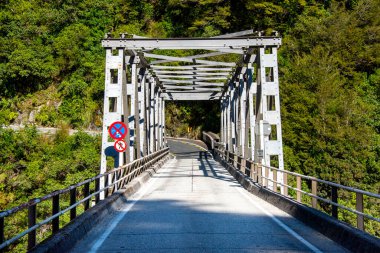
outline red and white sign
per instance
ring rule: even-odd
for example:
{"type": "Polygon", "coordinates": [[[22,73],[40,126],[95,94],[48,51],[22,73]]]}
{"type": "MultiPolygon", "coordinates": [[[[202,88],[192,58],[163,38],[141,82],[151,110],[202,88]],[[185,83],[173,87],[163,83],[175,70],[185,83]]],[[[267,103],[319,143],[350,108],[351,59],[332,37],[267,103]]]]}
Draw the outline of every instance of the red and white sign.
{"type": "Polygon", "coordinates": [[[118,121],[112,123],[109,128],[108,131],[112,139],[119,140],[124,139],[127,134],[128,130],[127,126],[122,122],[118,121]]]}
{"type": "Polygon", "coordinates": [[[126,142],[123,140],[118,140],[114,143],[114,147],[117,152],[124,152],[126,150],[127,146],[126,142]]]}

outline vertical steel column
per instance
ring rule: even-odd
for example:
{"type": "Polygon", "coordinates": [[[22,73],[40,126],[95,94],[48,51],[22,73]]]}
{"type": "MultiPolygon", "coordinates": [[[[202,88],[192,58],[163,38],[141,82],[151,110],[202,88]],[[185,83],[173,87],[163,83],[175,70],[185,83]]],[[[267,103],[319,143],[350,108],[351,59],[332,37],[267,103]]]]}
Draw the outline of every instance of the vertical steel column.
{"type": "MultiPolygon", "coordinates": [[[[122,120],[123,118],[123,122],[129,129],[129,119],[130,111],[128,99],[127,84],[127,64],[130,60],[131,56],[125,56],[124,64],[123,64],[122,85],[122,103],[123,115],[122,120]]],[[[123,164],[128,164],[131,160],[132,159],[133,161],[133,157],[131,158],[129,150],[130,142],[130,132],[128,128],[127,134],[124,140],[127,144],[127,148],[125,152],[123,152],[123,164]]]]}
{"type": "Polygon", "coordinates": [[[225,147],[227,147],[228,139],[228,123],[229,119],[228,114],[228,99],[229,97],[227,92],[225,99],[224,97],[224,143],[225,147]]]}
{"type": "Polygon", "coordinates": [[[158,107],[158,149],[161,149],[162,147],[163,142],[162,139],[163,139],[162,136],[162,101],[160,89],[157,95],[158,107]]]}
{"type": "Polygon", "coordinates": [[[136,91],[135,83],[137,83],[137,68],[136,57],[132,57],[131,62],[130,73],[131,71],[131,83],[126,86],[130,89],[128,89],[128,93],[130,96],[130,112],[128,120],[129,124],[130,140],[130,144],[129,148],[131,161],[135,160],[136,155],[135,148],[136,133],[135,130],[135,116],[136,108],[135,104],[136,102],[135,95],[136,91]]]}
{"type": "Polygon", "coordinates": [[[245,68],[243,68],[242,73],[239,79],[241,92],[240,93],[240,132],[241,130],[240,136],[241,154],[244,158],[248,158],[246,156],[246,105],[247,93],[246,91],[247,87],[244,80],[243,73],[245,72],[245,68]]]}
{"type": "Polygon", "coordinates": [[[239,155],[241,155],[241,147],[242,149],[241,142],[241,90],[242,92],[241,86],[241,82],[240,78],[235,82],[236,92],[236,135],[236,153],[239,155]]]}
{"type": "Polygon", "coordinates": [[[244,155],[245,159],[250,159],[251,157],[250,148],[249,150],[250,142],[249,136],[250,128],[250,124],[249,105],[249,98],[250,86],[248,85],[247,70],[246,70],[244,74],[245,91],[244,100],[245,98],[244,104],[245,108],[244,113],[245,124],[244,126],[245,130],[244,135],[244,155]]]}
{"type": "MultiPolygon", "coordinates": [[[[105,173],[107,168],[106,153],[106,149],[113,146],[114,142],[109,140],[108,128],[113,122],[122,120],[122,95],[123,72],[124,64],[124,49],[121,48],[117,49],[117,55],[113,55],[112,48],[106,48],[106,55],[105,78],[105,88],[104,97],[103,118],[102,141],[101,160],[100,173],[105,173]]],[[[105,186],[103,177],[100,182],[101,187],[105,186]]],[[[101,193],[100,198],[103,199],[104,197],[104,193],[101,193]]]]}
{"type": "Polygon", "coordinates": [[[231,102],[231,135],[232,143],[230,151],[234,153],[236,153],[236,142],[237,144],[236,138],[237,140],[236,133],[236,90],[235,85],[232,81],[231,102]]]}
{"type": "Polygon", "coordinates": [[[140,76],[140,87],[138,95],[139,105],[139,112],[140,118],[139,122],[140,138],[140,148],[139,153],[140,151],[141,156],[145,156],[146,154],[145,150],[146,146],[145,136],[146,132],[144,127],[146,118],[145,117],[145,93],[146,73],[146,69],[141,69],[140,76]]]}
{"type": "Polygon", "coordinates": [[[227,121],[228,125],[227,134],[228,132],[227,141],[228,146],[227,150],[230,152],[234,151],[233,150],[232,145],[233,145],[232,134],[232,102],[233,96],[232,98],[233,92],[232,84],[229,84],[229,92],[227,104],[228,108],[227,113],[227,121]]]}
{"type": "Polygon", "coordinates": [[[146,76],[144,88],[144,120],[144,130],[145,134],[144,137],[146,141],[144,143],[144,153],[147,155],[151,154],[150,153],[150,113],[149,115],[150,109],[150,102],[149,98],[150,92],[149,94],[150,80],[150,74],[147,74],[146,76]]]}
{"type": "Polygon", "coordinates": [[[234,113],[233,117],[234,127],[234,137],[235,143],[234,141],[234,146],[233,150],[235,154],[240,153],[238,152],[239,136],[239,121],[238,123],[239,117],[239,87],[237,83],[235,81],[234,86],[234,101],[233,99],[234,105],[234,113]]]}
{"type": "Polygon", "coordinates": [[[159,108],[158,101],[158,89],[159,88],[155,87],[154,100],[155,100],[154,115],[154,120],[155,138],[155,151],[159,150],[159,133],[158,128],[159,124],[158,119],[158,112],[159,108]]]}
{"type": "Polygon", "coordinates": [[[253,78],[254,70],[252,66],[252,65],[251,61],[248,65],[247,72],[247,82],[248,92],[247,97],[248,95],[249,110],[248,108],[249,114],[249,118],[250,146],[250,155],[249,157],[253,160],[251,161],[255,161],[255,128],[256,120],[255,116],[256,112],[255,110],[256,106],[256,102],[254,98],[256,98],[257,88],[257,83],[253,83],[253,78]]]}
{"type": "Polygon", "coordinates": [[[224,143],[223,142],[223,116],[224,118],[223,111],[223,98],[221,98],[219,106],[220,108],[220,131],[219,129],[220,135],[220,142],[224,143]]]}
{"type": "Polygon", "coordinates": [[[162,133],[163,147],[166,147],[167,146],[165,134],[166,131],[165,124],[166,126],[165,121],[165,102],[164,98],[160,98],[162,99],[162,133]]]}
{"type": "Polygon", "coordinates": [[[150,119],[149,122],[149,134],[150,144],[149,149],[150,147],[150,151],[152,154],[155,150],[155,98],[154,100],[155,92],[155,82],[154,78],[151,78],[149,94],[149,104],[150,102],[149,111],[149,115],[150,119]]]}
{"type": "MultiPolygon", "coordinates": [[[[284,169],[283,160],[282,135],[281,128],[280,106],[279,89],[278,74],[277,51],[276,47],[267,48],[267,53],[265,48],[261,47],[259,50],[258,60],[257,62],[260,69],[260,81],[258,78],[260,93],[260,111],[262,115],[261,121],[259,123],[261,132],[259,130],[261,143],[260,149],[264,151],[263,164],[270,166],[272,157],[277,157],[278,167],[280,169],[284,169]],[[269,136],[264,133],[269,130],[269,131],[273,131],[269,136]]],[[[283,173],[278,173],[278,182],[283,183],[283,173]]],[[[281,193],[284,194],[284,187],[281,185],[281,193]]],[[[273,173],[270,173],[270,178],[273,178],[273,173]]]]}
{"type": "Polygon", "coordinates": [[[132,84],[134,87],[134,98],[133,96],[134,104],[134,118],[135,146],[135,150],[136,154],[135,158],[137,159],[141,158],[141,143],[140,122],[140,113],[139,86],[139,82],[138,77],[139,69],[137,68],[137,64],[141,62],[140,61],[139,57],[135,57],[134,66],[135,64],[135,73],[133,73],[134,78],[132,82],[132,84]]]}

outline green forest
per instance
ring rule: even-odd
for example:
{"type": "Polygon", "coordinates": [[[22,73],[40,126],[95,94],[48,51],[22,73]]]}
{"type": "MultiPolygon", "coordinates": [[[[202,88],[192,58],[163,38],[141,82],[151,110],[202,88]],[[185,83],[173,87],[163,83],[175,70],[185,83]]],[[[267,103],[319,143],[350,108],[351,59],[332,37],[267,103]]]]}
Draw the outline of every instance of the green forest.
{"type": "MultiPolygon", "coordinates": [[[[205,37],[251,29],[268,33],[277,30],[284,40],[279,52],[281,110],[285,168],[294,171],[380,194],[380,0],[165,0],[3,0],[0,4],[0,125],[18,124],[33,125],[19,132],[0,128],[0,210],[10,208],[27,200],[64,187],[97,174],[100,161],[100,139],[81,132],[72,136],[68,136],[68,128],[98,130],[102,125],[105,52],[100,42],[107,31],[117,38],[120,32],[150,37],[205,37]],[[43,136],[38,134],[35,126],[59,127],[60,131],[55,136],[43,136]]],[[[166,122],[167,132],[174,136],[199,137],[202,130],[219,131],[219,116],[213,117],[219,111],[219,104],[215,102],[187,103],[167,103],[166,122]]]]}

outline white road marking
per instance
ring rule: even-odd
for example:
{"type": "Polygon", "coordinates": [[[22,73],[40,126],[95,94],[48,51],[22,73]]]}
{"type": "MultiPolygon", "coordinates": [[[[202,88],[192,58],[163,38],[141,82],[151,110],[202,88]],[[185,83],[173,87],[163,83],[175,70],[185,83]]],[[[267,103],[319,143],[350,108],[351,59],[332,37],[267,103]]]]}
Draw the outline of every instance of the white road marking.
{"type": "MultiPolygon", "coordinates": [[[[108,227],[91,248],[89,252],[93,253],[97,252],[103,243],[114,229],[117,225],[132,208],[148,191],[152,188],[159,178],[155,178],[150,180],[136,193],[131,197],[131,202],[124,207],[121,211],[121,213],[116,216],[108,227]]],[[[296,232],[286,225],[272,214],[259,205],[251,199],[250,193],[247,193],[245,189],[239,188],[234,188],[244,197],[258,209],[268,216],[277,224],[281,227],[291,235],[298,240],[313,252],[316,253],[322,253],[322,251],[317,248],[306,240],[296,232]]],[[[174,157],[169,163],[164,166],[167,168],[174,168],[169,166],[177,160],[174,157]]]]}
{"type": "Polygon", "coordinates": [[[306,240],[296,232],[274,216],[273,214],[269,212],[252,200],[251,196],[249,196],[245,189],[241,188],[235,188],[238,192],[254,205],[257,208],[268,216],[277,224],[302,243],[312,251],[312,252],[317,253],[322,253],[322,251],[317,248],[306,240]]]}
{"type": "MultiPolygon", "coordinates": [[[[131,209],[153,186],[159,178],[158,177],[148,181],[142,188],[131,197],[132,201],[128,204],[121,210],[120,211],[121,213],[116,216],[108,227],[104,232],[98,239],[91,248],[89,252],[93,253],[97,252],[100,247],[117,225],[131,209]]],[[[174,158],[166,165],[169,165],[175,161],[177,160],[174,158]]]]}

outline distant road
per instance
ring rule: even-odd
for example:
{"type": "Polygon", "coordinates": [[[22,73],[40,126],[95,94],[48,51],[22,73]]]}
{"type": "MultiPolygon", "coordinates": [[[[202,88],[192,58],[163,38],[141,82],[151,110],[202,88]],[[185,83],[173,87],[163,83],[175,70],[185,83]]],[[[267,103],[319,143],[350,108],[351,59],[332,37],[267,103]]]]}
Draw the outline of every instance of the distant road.
{"type": "MultiPolygon", "coordinates": [[[[48,127],[41,127],[37,126],[36,128],[39,133],[49,135],[54,135],[59,129],[60,128],[48,127]]],[[[26,127],[23,125],[11,125],[7,126],[3,126],[2,128],[9,129],[13,129],[11,130],[18,131],[23,129],[26,127]]],[[[81,131],[85,132],[90,135],[94,136],[102,134],[102,131],[95,131],[83,130],[81,131]]],[[[72,135],[78,132],[79,132],[79,130],[69,129],[69,135],[72,135]]]]}

